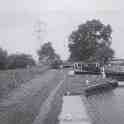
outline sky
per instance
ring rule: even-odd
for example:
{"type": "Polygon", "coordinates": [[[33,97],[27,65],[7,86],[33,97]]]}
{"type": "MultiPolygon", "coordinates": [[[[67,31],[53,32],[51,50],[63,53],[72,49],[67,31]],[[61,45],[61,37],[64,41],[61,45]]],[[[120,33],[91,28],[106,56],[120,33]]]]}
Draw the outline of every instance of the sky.
{"type": "Polygon", "coordinates": [[[88,20],[97,19],[101,20],[102,23],[111,25],[113,30],[112,37],[112,47],[115,51],[115,56],[118,57],[124,58],[123,40],[124,36],[124,14],[123,16],[124,8],[124,1],[122,0],[86,0],[10,0],[0,0],[0,47],[4,48],[5,49],[10,53],[22,53],[32,54],[34,58],[38,58],[36,52],[43,43],[49,41],[53,43],[53,47],[54,47],[57,53],[61,55],[62,59],[66,59],[69,55],[68,47],[67,46],[68,38],[72,31],[76,29],[79,24],[84,23],[88,20]],[[37,31],[41,26],[42,31],[41,33],[37,33],[37,31]],[[40,40],[39,38],[40,35],[40,40]]]}

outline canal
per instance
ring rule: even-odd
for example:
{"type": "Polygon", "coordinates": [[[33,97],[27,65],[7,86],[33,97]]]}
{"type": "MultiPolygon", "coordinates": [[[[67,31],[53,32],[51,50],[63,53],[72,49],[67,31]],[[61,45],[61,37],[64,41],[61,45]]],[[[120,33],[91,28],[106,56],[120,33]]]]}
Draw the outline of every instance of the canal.
{"type": "Polygon", "coordinates": [[[119,87],[113,90],[104,92],[105,93],[100,93],[90,96],[85,99],[83,97],[83,101],[84,100],[86,104],[85,105],[88,113],[92,121],[92,124],[124,124],[124,87],[119,87]]]}

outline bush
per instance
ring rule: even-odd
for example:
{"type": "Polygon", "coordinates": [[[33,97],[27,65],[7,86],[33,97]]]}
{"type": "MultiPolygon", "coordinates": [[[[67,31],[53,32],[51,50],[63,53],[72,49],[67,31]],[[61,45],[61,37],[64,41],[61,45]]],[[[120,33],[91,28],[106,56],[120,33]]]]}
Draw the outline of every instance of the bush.
{"type": "Polygon", "coordinates": [[[32,57],[31,55],[23,54],[13,54],[9,56],[8,59],[8,69],[24,68],[25,68],[29,65],[30,66],[34,66],[35,65],[35,61],[32,57]]]}
{"type": "Polygon", "coordinates": [[[0,49],[0,70],[6,69],[7,65],[7,55],[8,55],[7,51],[6,51],[1,48],[0,49]]]}
{"type": "Polygon", "coordinates": [[[0,71],[0,98],[4,96],[4,97],[8,95],[10,91],[11,92],[14,89],[19,87],[23,84],[26,83],[32,79],[37,75],[42,73],[49,69],[49,67],[47,66],[43,66],[41,67],[33,67],[29,69],[20,69],[10,70],[4,71],[0,71]]]}

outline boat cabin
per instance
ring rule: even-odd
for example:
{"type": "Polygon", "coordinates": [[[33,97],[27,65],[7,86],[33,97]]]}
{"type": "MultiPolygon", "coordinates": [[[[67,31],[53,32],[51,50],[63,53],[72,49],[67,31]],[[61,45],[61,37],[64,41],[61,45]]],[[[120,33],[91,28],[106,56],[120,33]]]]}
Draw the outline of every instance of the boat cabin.
{"type": "Polygon", "coordinates": [[[97,73],[95,72],[100,72],[100,69],[101,67],[99,63],[85,63],[81,62],[83,63],[79,62],[79,64],[77,61],[75,64],[74,62],[73,68],[75,73],[83,73],[87,72],[91,73],[92,72],[97,73]]]}

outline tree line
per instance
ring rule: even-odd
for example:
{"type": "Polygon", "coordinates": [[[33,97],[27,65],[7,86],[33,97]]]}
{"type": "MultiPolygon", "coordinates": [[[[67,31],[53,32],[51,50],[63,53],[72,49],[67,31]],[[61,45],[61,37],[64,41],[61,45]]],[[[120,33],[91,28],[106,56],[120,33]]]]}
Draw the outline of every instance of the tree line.
{"type": "MultiPolygon", "coordinates": [[[[72,31],[68,39],[68,44],[70,55],[68,59],[68,61],[77,62],[77,61],[88,62],[97,62],[101,64],[102,65],[106,64],[108,61],[114,57],[114,51],[111,47],[112,41],[112,28],[110,24],[103,24],[100,20],[94,19],[93,20],[89,20],[79,25],[76,30],[72,31]]],[[[38,52],[39,60],[41,61],[46,60],[51,63],[53,62],[54,65],[55,61],[56,60],[60,60],[60,58],[55,52],[50,41],[42,46],[38,52]]]]}
{"type": "MultiPolygon", "coordinates": [[[[68,39],[68,44],[70,55],[68,61],[72,61],[72,62],[76,61],[93,62],[98,62],[102,64],[104,64],[111,59],[114,55],[114,51],[111,47],[112,41],[112,29],[110,25],[108,23],[107,25],[103,24],[100,20],[92,19],[94,20],[89,20],[84,23],[80,24],[76,30],[72,31],[68,39]]],[[[0,69],[8,69],[25,68],[29,65],[30,66],[35,66],[36,64],[36,62],[31,55],[22,53],[23,54],[14,54],[8,55],[8,52],[5,50],[1,48],[0,49],[0,69]]],[[[62,61],[60,57],[55,51],[53,47],[51,42],[46,42],[48,43],[44,43],[37,51],[37,52],[39,63],[46,64],[53,66],[59,65],[63,62],[62,61]]]]}
{"type": "Polygon", "coordinates": [[[1,48],[0,49],[0,70],[11,69],[21,68],[25,68],[28,66],[26,65],[34,66],[36,63],[32,56],[28,54],[20,53],[22,54],[11,54],[9,55],[7,51],[1,48]]]}
{"type": "MultiPolygon", "coordinates": [[[[10,69],[23,68],[34,66],[36,65],[36,61],[35,60],[32,56],[33,55],[23,53],[17,54],[11,54],[9,55],[7,51],[1,48],[0,49],[0,70],[10,69]]],[[[39,63],[46,65],[50,65],[50,66],[54,67],[61,64],[62,62],[59,55],[56,53],[55,52],[55,51],[51,43],[52,42],[46,42],[48,43],[44,43],[37,51],[37,52],[39,63]]]]}

